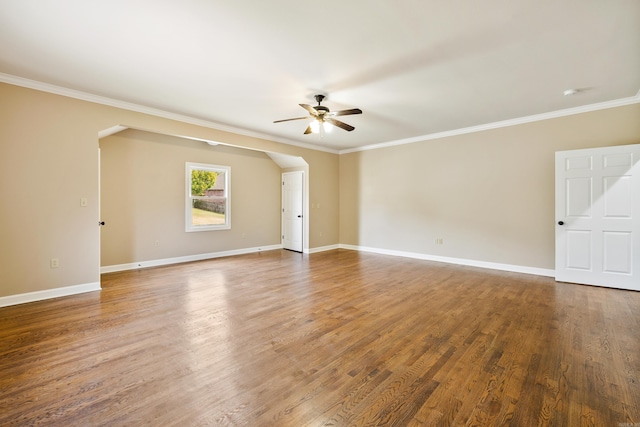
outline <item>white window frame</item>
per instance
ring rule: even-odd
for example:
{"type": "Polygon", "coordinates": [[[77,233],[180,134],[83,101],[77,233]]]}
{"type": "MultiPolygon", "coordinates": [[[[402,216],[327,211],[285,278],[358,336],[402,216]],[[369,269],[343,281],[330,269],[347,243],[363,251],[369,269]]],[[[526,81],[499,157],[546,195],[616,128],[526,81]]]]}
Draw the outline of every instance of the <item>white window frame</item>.
{"type": "Polygon", "coordinates": [[[230,180],[231,168],[228,166],[224,166],[200,163],[186,162],[185,169],[185,232],[193,232],[219,230],[231,229],[231,195],[230,180]],[[192,196],[191,191],[191,176],[193,170],[205,170],[224,174],[225,184],[225,220],[224,224],[201,225],[194,225],[192,217],[192,208],[194,199],[213,199],[216,197],[204,196],[192,196]]]}

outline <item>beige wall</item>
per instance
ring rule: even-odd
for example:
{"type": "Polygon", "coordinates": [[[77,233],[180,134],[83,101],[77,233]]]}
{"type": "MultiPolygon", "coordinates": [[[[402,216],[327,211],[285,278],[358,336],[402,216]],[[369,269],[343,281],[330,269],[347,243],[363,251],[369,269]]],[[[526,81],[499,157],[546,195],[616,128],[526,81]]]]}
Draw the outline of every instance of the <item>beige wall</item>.
{"type": "MultiPolygon", "coordinates": [[[[0,297],[99,282],[100,244],[98,222],[98,133],[117,125],[168,135],[195,137],[260,151],[267,151],[303,157],[308,164],[311,179],[326,176],[331,178],[311,184],[309,199],[328,200],[319,211],[309,214],[310,248],[338,244],[337,155],[221,131],[198,125],[11,85],[0,83],[0,247],[0,297]],[[49,264],[51,257],[60,259],[60,268],[51,269],[49,264]],[[88,207],[80,207],[80,198],[88,198],[88,207]],[[321,239],[317,231],[320,226],[326,230],[321,239]]],[[[239,247],[236,240],[220,250],[230,250],[239,247]]],[[[255,241],[272,239],[271,235],[257,236],[255,241]]],[[[244,186],[235,185],[233,192],[244,186]]]]}
{"type": "MultiPolygon", "coordinates": [[[[306,149],[217,130],[208,127],[0,83],[0,282],[0,297],[99,282],[98,171],[98,132],[119,125],[160,134],[200,138],[248,149],[301,156],[308,163],[309,195],[309,211],[310,249],[343,244],[543,268],[553,268],[554,237],[553,188],[554,151],[601,146],[640,143],[640,104],[431,141],[343,155],[306,149]],[[52,270],[49,265],[50,258],[59,258],[61,267],[52,270]],[[80,207],[80,198],[88,198],[88,207],[80,207]],[[436,237],[444,238],[444,245],[433,244],[436,237]]],[[[233,238],[217,247],[208,242],[191,245],[181,240],[178,252],[161,252],[155,248],[129,251],[130,256],[162,257],[176,253],[205,252],[251,247],[274,238],[270,235],[246,230],[246,245],[233,238]]],[[[167,221],[182,222],[182,214],[167,221]]],[[[137,238],[148,244],[147,234],[137,238]]],[[[162,149],[173,150],[171,143],[162,149]]]]}
{"type": "Polygon", "coordinates": [[[101,140],[101,218],[107,223],[101,230],[101,266],[109,266],[256,247],[280,244],[280,191],[281,169],[263,152],[220,145],[213,147],[204,142],[140,131],[127,130],[101,140]],[[231,167],[231,229],[201,232],[185,232],[185,162],[193,162],[227,166],[231,167]]]}
{"type": "Polygon", "coordinates": [[[556,151],[604,146],[640,143],[640,104],[627,106],[435,140],[342,155],[340,159],[340,242],[344,244],[487,262],[548,269],[554,269],[554,155],[556,151]],[[435,238],[443,238],[444,245],[435,245],[435,238]]]}

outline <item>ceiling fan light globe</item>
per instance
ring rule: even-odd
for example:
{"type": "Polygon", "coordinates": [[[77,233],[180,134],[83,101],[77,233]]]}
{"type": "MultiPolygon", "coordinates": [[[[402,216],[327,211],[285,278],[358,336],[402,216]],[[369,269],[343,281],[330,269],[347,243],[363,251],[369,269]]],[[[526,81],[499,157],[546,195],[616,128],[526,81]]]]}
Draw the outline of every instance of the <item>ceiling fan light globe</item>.
{"type": "Polygon", "coordinates": [[[323,122],[323,130],[327,133],[331,133],[333,129],[334,126],[330,123],[326,122],[323,122]]]}
{"type": "Polygon", "coordinates": [[[314,133],[319,133],[320,127],[320,125],[318,121],[317,120],[313,120],[310,124],[310,126],[313,134],[314,133]]]}

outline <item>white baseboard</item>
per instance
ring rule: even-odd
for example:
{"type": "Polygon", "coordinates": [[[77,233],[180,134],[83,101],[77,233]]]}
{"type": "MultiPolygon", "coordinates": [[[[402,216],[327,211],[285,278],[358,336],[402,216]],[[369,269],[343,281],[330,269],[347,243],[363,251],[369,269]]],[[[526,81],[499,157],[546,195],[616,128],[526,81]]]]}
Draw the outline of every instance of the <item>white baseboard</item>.
{"type": "MultiPolygon", "coordinates": [[[[339,249],[344,249],[417,259],[490,269],[551,277],[555,277],[555,271],[551,269],[546,269],[516,265],[496,263],[440,256],[419,253],[376,248],[342,244],[338,244],[307,249],[304,253],[310,254],[339,249]]],[[[101,267],[101,273],[105,273],[129,270],[203,260],[235,255],[239,255],[264,251],[282,249],[282,244],[276,245],[249,248],[188,256],[138,262],[101,267]]]]}
{"type": "Polygon", "coordinates": [[[196,261],[211,259],[229,256],[246,254],[272,250],[282,249],[282,244],[274,245],[255,247],[201,254],[161,259],[135,262],[131,263],[107,266],[100,267],[100,274],[107,273],[131,270],[182,263],[196,261]]]}
{"type": "MultiPolygon", "coordinates": [[[[513,265],[438,256],[418,253],[383,249],[343,244],[338,244],[308,249],[309,254],[339,249],[343,249],[424,260],[505,271],[551,277],[555,277],[555,270],[513,265]]],[[[273,250],[282,249],[282,244],[209,253],[179,257],[146,261],[101,267],[101,273],[106,273],[195,261],[273,250]]],[[[39,291],[0,297],[0,307],[3,307],[37,301],[101,290],[100,282],[96,282],[39,291]]]]}
{"type": "Polygon", "coordinates": [[[343,249],[353,250],[395,256],[446,263],[467,266],[513,272],[550,277],[555,277],[555,271],[551,269],[546,269],[515,265],[487,262],[431,255],[419,253],[391,250],[351,245],[341,244],[338,246],[343,249]]]}
{"type": "Polygon", "coordinates": [[[88,292],[97,291],[101,290],[100,282],[83,284],[52,289],[0,297],[0,307],[4,307],[14,305],[32,302],[73,295],[88,292]]]}
{"type": "Polygon", "coordinates": [[[307,251],[304,253],[308,253],[310,254],[327,251],[338,249],[340,248],[340,245],[336,244],[337,245],[332,245],[320,247],[311,248],[307,251]]]}

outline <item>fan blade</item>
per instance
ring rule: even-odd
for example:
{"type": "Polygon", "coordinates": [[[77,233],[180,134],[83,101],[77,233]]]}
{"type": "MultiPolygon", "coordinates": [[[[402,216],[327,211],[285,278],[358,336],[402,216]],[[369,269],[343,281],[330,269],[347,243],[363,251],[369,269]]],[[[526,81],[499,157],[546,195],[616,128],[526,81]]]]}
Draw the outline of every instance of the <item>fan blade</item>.
{"type": "Polygon", "coordinates": [[[325,121],[333,125],[341,128],[347,131],[353,131],[355,128],[352,126],[340,121],[331,118],[325,117],[324,120],[325,121]]]}
{"type": "Polygon", "coordinates": [[[277,123],[289,121],[296,120],[309,119],[309,117],[307,115],[306,117],[302,117],[294,118],[279,120],[274,121],[273,123],[277,123]]]}
{"type": "Polygon", "coordinates": [[[298,104],[310,113],[314,117],[318,115],[318,113],[315,109],[315,108],[307,104],[298,104]]]}
{"type": "Polygon", "coordinates": [[[304,133],[305,135],[308,134],[312,133],[312,130],[310,124],[306,129],[304,133]]]}
{"type": "Polygon", "coordinates": [[[333,116],[351,115],[356,114],[362,114],[362,110],[358,108],[354,108],[354,109],[343,110],[331,113],[329,113],[333,116]]]}

